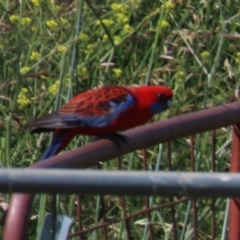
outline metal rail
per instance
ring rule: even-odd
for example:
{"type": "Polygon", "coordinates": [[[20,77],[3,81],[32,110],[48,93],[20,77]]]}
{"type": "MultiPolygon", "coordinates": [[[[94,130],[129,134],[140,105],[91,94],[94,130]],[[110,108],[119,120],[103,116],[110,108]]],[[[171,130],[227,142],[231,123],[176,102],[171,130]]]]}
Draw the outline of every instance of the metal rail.
{"type": "MultiPolygon", "coordinates": [[[[126,153],[160,143],[174,140],[178,138],[187,136],[198,133],[231,125],[240,123],[240,101],[232,103],[210,109],[188,114],[163,121],[151,124],[130,130],[124,133],[127,139],[128,144],[123,145],[121,150],[116,149],[115,145],[108,140],[101,140],[62,154],[51,158],[47,161],[39,162],[31,166],[31,168],[86,168],[95,165],[100,161],[105,161],[126,153]]],[[[5,231],[4,232],[4,240],[15,239],[27,239],[27,232],[30,212],[33,196],[26,194],[14,194],[11,199],[9,211],[7,215],[5,231]]]]}
{"type": "Polygon", "coordinates": [[[240,175],[237,173],[217,173],[195,172],[166,172],[161,171],[157,172],[147,171],[117,171],[95,170],[66,170],[34,169],[14,169],[10,170],[0,170],[0,186],[1,192],[45,193],[77,194],[96,194],[105,195],[109,194],[116,195],[131,195],[148,196],[152,195],[167,196],[202,197],[240,197],[240,175]]]}
{"type": "MultiPolygon", "coordinates": [[[[228,239],[231,240],[240,239],[240,198],[234,198],[230,200],[229,213],[229,219],[228,217],[229,223],[229,230],[228,239]]],[[[232,150],[231,159],[231,163],[230,171],[233,172],[240,172],[240,127],[239,125],[235,125],[233,131],[232,150]]]]}

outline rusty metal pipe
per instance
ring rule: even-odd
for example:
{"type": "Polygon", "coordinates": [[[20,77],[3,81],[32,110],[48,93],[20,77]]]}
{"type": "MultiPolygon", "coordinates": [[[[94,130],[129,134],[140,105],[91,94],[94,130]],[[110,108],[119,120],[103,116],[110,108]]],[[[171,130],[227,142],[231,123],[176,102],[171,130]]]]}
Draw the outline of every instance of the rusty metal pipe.
{"type": "MultiPolygon", "coordinates": [[[[124,133],[127,139],[128,143],[123,146],[121,150],[117,149],[114,144],[107,140],[103,139],[64,153],[50,158],[46,161],[39,162],[31,166],[31,168],[86,168],[95,165],[100,161],[105,161],[126,153],[133,151],[137,149],[145,148],[152,145],[173,140],[182,137],[222,127],[240,123],[240,101],[232,103],[210,109],[188,114],[163,121],[136,128],[125,132],[124,133]]],[[[27,231],[29,220],[29,211],[31,207],[33,197],[30,195],[14,194],[11,199],[10,205],[6,220],[3,240],[16,239],[14,240],[27,239],[27,231]]]]}
{"type": "MultiPolygon", "coordinates": [[[[240,198],[230,199],[229,212],[229,226],[228,239],[231,240],[239,240],[240,238],[240,198]]],[[[239,125],[235,125],[233,129],[232,151],[231,158],[231,166],[230,171],[233,172],[240,172],[240,127],[239,125]]]]}

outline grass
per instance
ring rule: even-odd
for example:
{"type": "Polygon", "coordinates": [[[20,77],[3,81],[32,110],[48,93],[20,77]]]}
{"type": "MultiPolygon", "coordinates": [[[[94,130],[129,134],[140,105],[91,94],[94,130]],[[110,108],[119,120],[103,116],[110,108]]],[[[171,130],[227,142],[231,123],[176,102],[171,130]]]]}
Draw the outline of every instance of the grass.
{"type": "MultiPolygon", "coordinates": [[[[240,72],[240,51],[239,38],[240,3],[228,0],[198,1],[155,1],[127,0],[117,4],[112,1],[51,1],[47,0],[17,1],[0,0],[0,63],[0,163],[2,167],[26,167],[37,161],[49,144],[50,138],[49,134],[32,135],[22,127],[27,121],[46,114],[58,108],[79,92],[105,84],[129,85],[134,84],[155,84],[162,81],[175,91],[175,107],[154,119],[158,120],[223,104],[232,101],[240,72]]],[[[211,171],[211,133],[203,133],[194,136],[196,171],[211,171]]],[[[228,171],[230,151],[231,128],[224,128],[217,131],[216,157],[217,161],[217,171],[228,171]]],[[[189,151],[189,139],[185,138],[172,142],[172,162],[173,170],[191,170],[189,151]]],[[[191,203],[178,205],[175,210],[179,229],[178,239],[192,239],[191,203]]],[[[165,209],[161,212],[155,211],[152,215],[152,219],[156,224],[154,228],[157,239],[171,239],[172,228],[169,211],[165,209]]],[[[149,170],[167,170],[166,145],[159,145],[147,149],[149,170]]],[[[209,210],[210,204],[208,200],[197,200],[198,212],[199,239],[208,239],[210,234],[209,210]]],[[[84,228],[98,221],[99,201],[98,197],[84,197],[84,228]]],[[[34,214],[40,214],[38,220],[32,223],[30,231],[31,239],[35,239],[41,225],[43,215],[49,208],[49,198],[39,196],[35,200],[34,214]]],[[[137,151],[122,157],[122,169],[142,169],[142,151],[137,151]]],[[[145,217],[141,216],[133,220],[131,226],[134,239],[148,239],[149,233],[146,228],[145,217]]],[[[59,212],[75,217],[75,196],[62,196],[58,201],[59,212]]],[[[105,197],[108,219],[120,217],[122,213],[118,198],[111,196],[105,197]]],[[[221,239],[226,203],[224,199],[216,199],[217,239],[221,239]]],[[[127,211],[131,213],[143,207],[143,198],[126,197],[127,211]]],[[[124,225],[116,224],[109,231],[109,239],[125,239],[124,225]]],[[[68,150],[88,142],[87,138],[79,137],[70,144],[68,150]]],[[[102,239],[101,230],[88,234],[88,239],[102,239]]],[[[104,164],[104,168],[117,169],[117,161],[113,160],[104,164]]],[[[150,198],[150,206],[168,200],[160,198],[150,198]]],[[[7,202],[10,196],[5,195],[7,202]]]]}

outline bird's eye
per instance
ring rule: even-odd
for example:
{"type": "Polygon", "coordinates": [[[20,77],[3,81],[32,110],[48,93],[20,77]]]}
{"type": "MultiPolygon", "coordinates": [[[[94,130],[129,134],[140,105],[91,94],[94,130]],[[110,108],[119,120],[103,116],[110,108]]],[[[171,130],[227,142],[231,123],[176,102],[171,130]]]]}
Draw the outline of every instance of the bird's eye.
{"type": "Polygon", "coordinates": [[[158,100],[163,101],[161,100],[165,100],[165,96],[161,94],[157,94],[157,96],[158,100]]]}

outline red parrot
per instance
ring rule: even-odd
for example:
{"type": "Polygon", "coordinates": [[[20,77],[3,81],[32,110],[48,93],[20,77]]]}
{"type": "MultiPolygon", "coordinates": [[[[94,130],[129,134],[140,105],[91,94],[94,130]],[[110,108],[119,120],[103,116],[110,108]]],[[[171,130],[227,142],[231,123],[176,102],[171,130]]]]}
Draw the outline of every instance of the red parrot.
{"type": "Polygon", "coordinates": [[[161,86],[104,86],[102,87],[86,91],[76,96],[60,109],[47,116],[31,121],[26,124],[27,127],[32,127],[33,129],[32,133],[37,133],[49,131],[54,131],[53,139],[51,144],[40,160],[43,160],[57,154],[66,147],[73,137],[77,135],[92,135],[99,136],[107,134],[111,134],[141,125],[148,121],[156,114],[165,110],[172,105],[173,92],[169,88],[161,86]]]}

